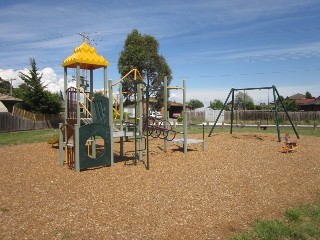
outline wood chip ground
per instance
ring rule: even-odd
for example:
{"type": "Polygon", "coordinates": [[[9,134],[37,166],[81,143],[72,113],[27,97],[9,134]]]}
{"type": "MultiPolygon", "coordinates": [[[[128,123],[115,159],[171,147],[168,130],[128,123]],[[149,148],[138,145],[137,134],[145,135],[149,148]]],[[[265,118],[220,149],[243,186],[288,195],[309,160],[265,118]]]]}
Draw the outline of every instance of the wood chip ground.
{"type": "MultiPolygon", "coordinates": [[[[284,143],[277,142],[277,136],[273,134],[234,134],[220,133],[206,139],[206,149],[203,153],[200,144],[190,144],[188,154],[184,155],[181,146],[170,143],[168,152],[163,152],[163,140],[153,138],[150,142],[150,171],[146,170],[143,162],[136,165],[119,161],[112,167],[105,167],[76,173],[65,166],[61,168],[58,163],[58,150],[45,143],[0,147],[0,239],[226,239],[233,234],[249,229],[257,219],[281,218],[286,209],[304,203],[314,201],[320,190],[320,138],[302,136],[299,142],[301,146],[297,152],[288,154],[279,152],[284,143]]],[[[133,150],[133,143],[125,143],[125,150],[133,150]]],[[[115,142],[115,156],[119,153],[119,143],[115,142]]],[[[201,139],[201,135],[190,135],[190,138],[201,139]]]]}

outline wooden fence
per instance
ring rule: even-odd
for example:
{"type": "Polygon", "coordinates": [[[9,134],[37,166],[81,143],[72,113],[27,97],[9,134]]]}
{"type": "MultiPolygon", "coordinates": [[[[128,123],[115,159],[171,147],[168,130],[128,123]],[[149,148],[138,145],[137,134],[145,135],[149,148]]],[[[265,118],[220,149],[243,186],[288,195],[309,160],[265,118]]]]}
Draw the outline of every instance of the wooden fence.
{"type": "Polygon", "coordinates": [[[0,112],[0,132],[7,132],[16,131],[31,130],[49,128],[58,128],[59,123],[63,121],[63,117],[59,114],[35,114],[18,108],[14,108],[12,113],[4,112],[0,112]]]}
{"type": "MultiPolygon", "coordinates": [[[[234,110],[234,123],[260,124],[275,124],[275,111],[253,110],[234,110]]],[[[290,117],[294,124],[315,124],[313,123],[320,124],[320,111],[309,111],[307,112],[290,112],[288,113],[290,117]]],[[[218,114],[215,111],[214,115],[214,119],[210,116],[204,111],[188,111],[187,113],[188,117],[188,121],[195,121],[212,122],[216,119],[218,114]]],[[[231,123],[231,111],[223,111],[220,117],[218,123],[223,121],[226,123],[231,123]]],[[[278,112],[278,119],[280,124],[284,123],[288,123],[288,118],[285,112],[278,112]]]]}
{"type": "MultiPolygon", "coordinates": [[[[234,121],[237,122],[257,124],[275,124],[275,111],[251,110],[238,110],[234,112],[234,121]]],[[[309,112],[287,112],[290,118],[294,124],[309,124],[320,123],[320,111],[311,111],[309,112]]],[[[289,122],[288,118],[285,112],[278,112],[278,120],[280,124],[284,124],[289,122]]],[[[231,111],[226,111],[224,116],[225,122],[230,123],[231,121],[231,111]]]]}

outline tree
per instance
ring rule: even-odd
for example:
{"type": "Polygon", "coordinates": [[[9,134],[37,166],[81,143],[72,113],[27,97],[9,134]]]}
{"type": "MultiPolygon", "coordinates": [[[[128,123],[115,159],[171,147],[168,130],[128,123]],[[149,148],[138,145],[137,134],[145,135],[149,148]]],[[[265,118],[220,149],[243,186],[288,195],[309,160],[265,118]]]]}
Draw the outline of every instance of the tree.
{"type": "Polygon", "coordinates": [[[248,109],[248,107],[252,107],[253,101],[253,99],[245,92],[240,91],[236,94],[235,98],[234,103],[236,109],[248,109]]]}
{"type": "Polygon", "coordinates": [[[305,93],[307,99],[311,99],[312,97],[311,93],[308,91],[305,93]]]}
{"type": "Polygon", "coordinates": [[[0,82],[0,93],[7,94],[9,94],[10,93],[11,85],[9,81],[6,81],[1,79],[0,82]]]}
{"type": "Polygon", "coordinates": [[[221,100],[215,99],[212,103],[210,100],[210,104],[209,107],[213,109],[222,109],[223,105],[223,102],[221,100]]]}
{"type": "Polygon", "coordinates": [[[190,99],[190,101],[188,103],[189,107],[190,105],[192,109],[200,108],[204,106],[204,105],[200,100],[194,99],[190,99]]]}
{"type": "Polygon", "coordinates": [[[284,111],[284,109],[281,104],[280,101],[281,100],[286,110],[290,112],[295,112],[300,110],[300,108],[294,100],[289,98],[289,97],[284,98],[283,96],[279,96],[279,98],[277,100],[278,110],[280,111],[284,111]]]}
{"type": "Polygon", "coordinates": [[[27,74],[20,72],[19,75],[24,82],[19,89],[15,91],[16,95],[23,100],[20,106],[24,109],[31,112],[36,113],[50,114],[51,113],[59,113],[61,110],[61,100],[59,94],[50,93],[49,91],[45,90],[46,86],[41,83],[42,75],[38,71],[35,60],[34,58],[30,58],[30,63],[31,67],[27,74]]]}
{"type": "MultiPolygon", "coordinates": [[[[166,75],[167,77],[169,85],[172,79],[171,70],[166,61],[164,57],[158,53],[159,48],[159,44],[153,36],[149,35],[141,35],[136,28],[127,36],[124,47],[120,54],[118,62],[118,67],[119,73],[123,76],[131,70],[135,68],[139,70],[139,71],[150,84],[149,94],[154,96],[157,100],[154,108],[158,110],[163,106],[163,80],[166,75]]],[[[134,86],[133,77],[134,76],[130,75],[122,82],[123,86],[123,91],[125,92],[129,91],[134,92],[134,86]]],[[[125,103],[128,103],[130,99],[130,96],[125,96],[125,103]]]]}

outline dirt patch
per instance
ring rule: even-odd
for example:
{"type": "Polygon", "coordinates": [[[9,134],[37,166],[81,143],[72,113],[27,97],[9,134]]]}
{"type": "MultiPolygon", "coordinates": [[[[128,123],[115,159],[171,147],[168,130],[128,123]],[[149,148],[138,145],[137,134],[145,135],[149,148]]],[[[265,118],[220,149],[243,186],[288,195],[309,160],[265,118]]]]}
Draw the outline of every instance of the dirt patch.
{"type": "MultiPolygon", "coordinates": [[[[301,137],[299,152],[287,154],[279,152],[284,143],[278,143],[276,134],[229,134],[225,133],[206,138],[206,149],[203,153],[200,144],[190,145],[188,154],[184,155],[181,146],[169,143],[169,152],[163,153],[163,140],[155,139],[150,140],[150,171],[140,162],[136,166],[119,161],[112,167],[107,167],[75,173],[66,167],[60,167],[58,163],[58,150],[45,143],[0,147],[0,239],[227,239],[229,235],[248,229],[259,218],[269,219],[282,216],[286,209],[304,202],[313,201],[320,190],[320,169],[319,152],[320,138],[312,137],[301,137]]],[[[125,143],[125,150],[133,150],[132,143],[125,143]]],[[[115,142],[115,154],[119,154],[119,144],[115,142]]],[[[190,138],[201,139],[201,135],[191,135],[190,138]]]]}

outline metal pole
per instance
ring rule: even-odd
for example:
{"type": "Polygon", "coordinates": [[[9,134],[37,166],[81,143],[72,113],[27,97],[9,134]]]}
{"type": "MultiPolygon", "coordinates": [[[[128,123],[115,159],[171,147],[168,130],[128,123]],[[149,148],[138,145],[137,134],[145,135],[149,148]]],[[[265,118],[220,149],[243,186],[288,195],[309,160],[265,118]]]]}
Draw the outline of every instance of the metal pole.
{"type": "Polygon", "coordinates": [[[203,129],[202,127],[203,132],[202,135],[203,139],[202,150],[205,151],[205,146],[204,133],[204,124],[202,125],[203,129]]]}
{"type": "Polygon", "coordinates": [[[138,87],[138,105],[139,123],[139,137],[138,141],[139,149],[139,160],[142,160],[143,156],[142,147],[142,127],[143,123],[142,114],[143,110],[142,101],[142,91],[140,83],[137,87],[138,87]]]}
{"type": "Polygon", "coordinates": [[[230,91],[228,96],[224,103],[224,104],[221,110],[218,115],[217,119],[216,119],[214,124],[210,131],[209,135],[207,136],[210,137],[211,137],[211,135],[213,131],[213,130],[215,127],[217,123],[217,122],[219,119],[223,111],[224,110],[228,100],[232,92],[232,88],[231,91],[230,91]]]}
{"type": "MultiPolygon", "coordinates": [[[[122,83],[119,83],[119,102],[120,118],[120,129],[119,129],[122,133],[123,129],[123,113],[124,115],[123,107],[123,100],[122,87],[122,83]]],[[[121,160],[123,158],[124,148],[124,144],[123,137],[120,137],[120,156],[121,160]]]]}
{"type": "Polygon", "coordinates": [[[276,97],[275,88],[273,85],[273,94],[274,98],[275,110],[275,118],[277,130],[278,138],[278,142],[281,142],[280,131],[279,124],[278,113],[278,109],[276,101],[276,97]]]}
{"type": "Polygon", "coordinates": [[[64,159],[63,155],[64,157],[63,150],[63,134],[62,129],[63,123],[59,123],[59,162],[60,166],[63,166],[64,164],[64,159]]]}
{"type": "Polygon", "coordinates": [[[231,89],[232,93],[232,99],[231,114],[231,121],[230,134],[232,134],[233,128],[234,114],[234,89],[231,89]]]}
{"type": "MultiPolygon", "coordinates": [[[[74,148],[75,154],[75,170],[76,172],[80,172],[80,167],[79,150],[79,125],[77,124],[75,124],[75,129],[74,127],[75,134],[74,132],[75,136],[75,142],[74,147],[75,149],[74,148]]],[[[66,147],[67,149],[67,146],[66,147]]]]}
{"type": "Polygon", "coordinates": [[[186,104],[186,84],[184,79],[183,81],[183,130],[184,146],[184,154],[187,154],[187,144],[188,146],[187,141],[187,121],[186,104]]]}
{"type": "Polygon", "coordinates": [[[284,109],[285,112],[288,118],[295,133],[297,138],[299,139],[300,138],[298,133],[288,113],[281,99],[280,100],[280,96],[275,86],[274,88],[277,94],[281,104],[284,109]]]}
{"type": "Polygon", "coordinates": [[[80,86],[80,67],[79,63],[77,63],[76,72],[76,79],[77,95],[77,123],[79,127],[80,125],[80,116],[81,118],[80,111],[80,90],[79,92],[80,86]]]}
{"type": "MultiPolygon", "coordinates": [[[[148,170],[150,169],[149,160],[149,136],[148,132],[149,130],[148,121],[146,121],[146,127],[145,125],[146,131],[146,150],[147,154],[146,152],[147,157],[146,164],[146,169],[148,170]]],[[[146,94],[146,116],[148,119],[149,115],[149,90],[150,84],[149,79],[147,79],[146,94]]]]}
{"type": "MultiPolygon", "coordinates": [[[[93,70],[90,70],[90,96],[89,94],[91,100],[93,97],[93,70]]],[[[90,110],[92,106],[90,104],[90,110]]]]}
{"type": "MultiPolygon", "coordinates": [[[[165,76],[164,79],[164,118],[165,124],[167,124],[168,118],[168,111],[167,113],[168,105],[168,92],[167,83],[168,85],[167,80],[167,76],[165,76]]],[[[166,137],[164,140],[164,151],[167,152],[167,147],[168,149],[166,137]]],[[[167,126],[164,127],[167,128],[167,126]]]]}
{"type": "Polygon", "coordinates": [[[109,101],[108,99],[109,105],[109,118],[110,134],[109,138],[110,142],[110,162],[112,167],[114,163],[113,148],[113,94],[112,83],[112,79],[108,80],[108,87],[109,101]]]}

